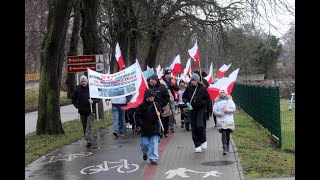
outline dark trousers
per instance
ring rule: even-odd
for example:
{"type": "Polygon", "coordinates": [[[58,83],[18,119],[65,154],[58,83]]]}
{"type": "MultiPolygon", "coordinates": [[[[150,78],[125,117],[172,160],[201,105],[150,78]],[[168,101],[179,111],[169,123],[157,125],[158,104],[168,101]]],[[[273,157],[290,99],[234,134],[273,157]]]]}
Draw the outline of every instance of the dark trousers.
{"type": "Polygon", "coordinates": [[[126,123],[130,123],[132,126],[132,130],[135,130],[136,126],[135,120],[134,118],[135,108],[131,108],[127,110],[126,109],[125,115],[125,119],[126,123]]]}
{"type": "Polygon", "coordinates": [[[225,148],[225,146],[229,147],[230,139],[230,135],[232,132],[232,130],[230,129],[221,129],[220,131],[222,135],[222,143],[225,148]]]}
{"type": "Polygon", "coordinates": [[[200,108],[202,109],[195,109],[190,112],[191,114],[191,123],[192,137],[194,144],[196,148],[200,146],[201,146],[202,143],[206,142],[206,132],[203,123],[205,108],[200,108]]]}
{"type": "Polygon", "coordinates": [[[203,124],[205,130],[206,128],[207,114],[207,107],[204,107],[204,111],[203,120],[203,124]]]}
{"type": "Polygon", "coordinates": [[[80,113],[80,118],[83,128],[84,135],[86,140],[88,141],[86,142],[92,142],[93,140],[93,130],[94,116],[95,118],[94,114],[90,115],[81,115],[80,113]]]}
{"type": "Polygon", "coordinates": [[[164,132],[162,133],[167,134],[169,131],[169,116],[167,117],[162,117],[161,119],[162,125],[163,123],[164,132]]]}
{"type": "Polygon", "coordinates": [[[213,118],[215,125],[216,126],[217,126],[217,122],[216,117],[213,113],[213,118]]]}
{"type": "Polygon", "coordinates": [[[185,116],[184,118],[183,108],[186,108],[187,106],[183,104],[179,104],[180,111],[181,121],[184,120],[185,116]]]}

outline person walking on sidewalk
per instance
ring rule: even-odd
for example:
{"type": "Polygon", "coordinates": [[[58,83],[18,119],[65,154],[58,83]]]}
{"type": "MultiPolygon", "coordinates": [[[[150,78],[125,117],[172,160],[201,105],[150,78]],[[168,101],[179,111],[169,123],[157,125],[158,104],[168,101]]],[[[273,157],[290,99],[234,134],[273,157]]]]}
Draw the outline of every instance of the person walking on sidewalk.
{"type": "Polygon", "coordinates": [[[235,113],[236,107],[234,102],[232,99],[231,95],[228,95],[227,89],[226,87],[222,87],[219,92],[219,95],[215,98],[213,108],[213,112],[216,116],[217,120],[217,130],[222,134],[223,154],[224,155],[226,155],[229,151],[230,138],[230,134],[234,131],[235,127],[233,115],[234,111],[235,113]]]}
{"type": "MultiPolygon", "coordinates": [[[[124,132],[125,116],[125,109],[124,111],[121,107],[125,106],[127,103],[127,98],[125,97],[117,97],[119,98],[114,98],[111,100],[112,106],[112,112],[114,121],[113,124],[113,134],[116,138],[120,136],[124,136],[124,132]]],[[[105,101],[107,106],[109,106],[110,100],[111,99],[106,99],[105,101]]]]}
{"type": "Polygon", "coordinates": [[[183,100],[185,104],[189,107],[191,117],[191,121],[192,137],[195,147],[195,152],[201,152],[207,148],[206,133],[206,129],[205,131],[203,120],[205,113],[205,109],[208,103],[209,103],[210,97],[208,92],[205,86],[201,83],[199,83],[200,79],[200,77],[198,74],[194,73],[191,78],[190,81],[190,85],[188,86],[183,94],[183,100]]]}
{"type": "Polygon", "coordinates": [[[157,165],[158,161],[158,151],[159,141],[158,143],[160,130],[159,118],[161,114],[160,108],[161,108],[159,104],[158,103],[154,101],[155,97],[155,93],[151,90],[150,89],[146,89],[144,93],[144,101],[140,104],[136,110],[135,115],[136,120],[141,129],[141,139],[140,144],[141,150],[143,154],[143,160],[147,160],[149,158],[151,164],[156,165],[157,165]]]}
{"type": "Polygon", "coordinates": [[[172,71],[168,69],[167,69],[162,77],[162,80],[160,80],[160,83],[164,84],[168,90],[169,96],[170,94],[169,102],[171,111],[173,112],[171,116],[169,116],[169,124],[170,132],[175,132],[174,127],[174,126],[176,122],[174,114],[175,110],[175,94],[174,92],[179,90],[179,86],[177,85],[176,80],[173,76],[172,78],[172,71]]]}
{"type": "Polygon", "coordinates": [[[178,98],[179,98],[178,102],[178,106],[180,109],[180,116],[181,124],[181,128],[184,128],[184,124],[185,122],[184,123],[185,116],[184,118],[183,108],[187,107],[186,106],[182,99],[183,93],[184,93],[187,86],[187,84],[181,79],[180,78],[179,84],[179,88],[180,88],[178,92],[178,98]]]}
{"type": "Polygon", "coordinates": [[[154,101],[160,104],[161,108],[161,112],[163,113],[161,119],[164,128],[163,132],[160,132],[160,137],[168,137],[169,127],[169,116],[171,115],[172,111],[171,111],[169,102],[170,96],[167,89],[165,85],[161,84],[159,80],[158,81],[158,77],[155,73],[148,78],[149,80],[148,85],[150,90],[152,90],[155,94],[155,99],[154,101]]]}
{"type": "Polygon", "coordinates": [[[95,103],[99,103],[100,99],[92,98],[91,100],[89,93],[89,88],[87,76],[83,75],[80,78],[80,85],[76,87],[72,95],[72,103],[78,110],[79,115],[80,113],[80,118],[83,128],[85,138],[87,142],[87,147],[88,147],[92,146],[93,136],[92,128],[94,122],[94,118],[89,118],[91,113],[96,114],[94,113],[96,112],[95,103]],[[91,109],[90,104],[92,107],[92,113],[91,109]]]}

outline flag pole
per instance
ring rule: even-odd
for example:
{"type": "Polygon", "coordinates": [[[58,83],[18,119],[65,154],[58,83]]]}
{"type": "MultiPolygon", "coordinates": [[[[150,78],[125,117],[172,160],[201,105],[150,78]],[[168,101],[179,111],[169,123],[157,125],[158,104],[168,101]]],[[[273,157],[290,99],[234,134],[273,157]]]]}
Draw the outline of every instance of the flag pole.
{"type": "Polygon", "coordinates": [[[202,77],[203,79],[202,74],[201,66],[200,61],[200,57],[198,61],[199,63],[199,71],[200,75],[201,79],[200,77],[200,82],[203,82],[202,77]]]}
{"type": "MultiPolygon", "coordinates": [[[[164,132],[164,128],[162,123],[161,120],[160,116],[158,116],[158,113],[157,115],[158,119],[162,129],[164,132]]],[[[146,85],[146,88],[149,89],[148,84],[145,79],[144,76],[142,77],[146,85]]],[[[157,112],[159,112],[156,106],[154,100],[153,103],[154,107],[156,111],[157,112]]],[[[140,69],[139,67],[140,70],[140,73],[143,75],[140,65],[139,64],[140,69]]],[[[138,62],[137,59],[136,61],[138,62]]]]}

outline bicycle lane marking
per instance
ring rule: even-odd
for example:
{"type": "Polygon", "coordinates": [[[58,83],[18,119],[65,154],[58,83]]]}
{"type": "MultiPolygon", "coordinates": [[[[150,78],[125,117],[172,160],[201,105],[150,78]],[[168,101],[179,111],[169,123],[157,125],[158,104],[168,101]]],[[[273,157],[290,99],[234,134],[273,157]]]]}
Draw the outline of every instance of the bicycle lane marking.
{"type": "Polygon", "coordinates": [[[143,176],[142,174],[141,179],[142,180],[153,180],[155,173],[156,175],[157,167],[162,164],[159,163],[160,162],[162,155],[165,150],[166,147],[175,134],[176,133],[170,133],[168,137],[166,138],[162,138],[159,147],[159,153],[158,165],[153,165],[148,161],[145,162],[148,164],[144,165],[148,167],[144,168],[143,176]]]}

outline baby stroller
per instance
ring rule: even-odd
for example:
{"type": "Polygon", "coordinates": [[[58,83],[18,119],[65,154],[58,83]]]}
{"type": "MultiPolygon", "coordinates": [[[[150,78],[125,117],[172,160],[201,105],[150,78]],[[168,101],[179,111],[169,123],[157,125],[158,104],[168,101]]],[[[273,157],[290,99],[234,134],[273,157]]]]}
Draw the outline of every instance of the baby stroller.
{"type": "Polygon", "coordinates": [[[189,112],[188,108],[183,108],[181,114],[182,112],[184,117],[181,121],[181,126],[183,129],[184,124],[186,129],[188,132],[190,129],[190,110],[189,112]]]}

